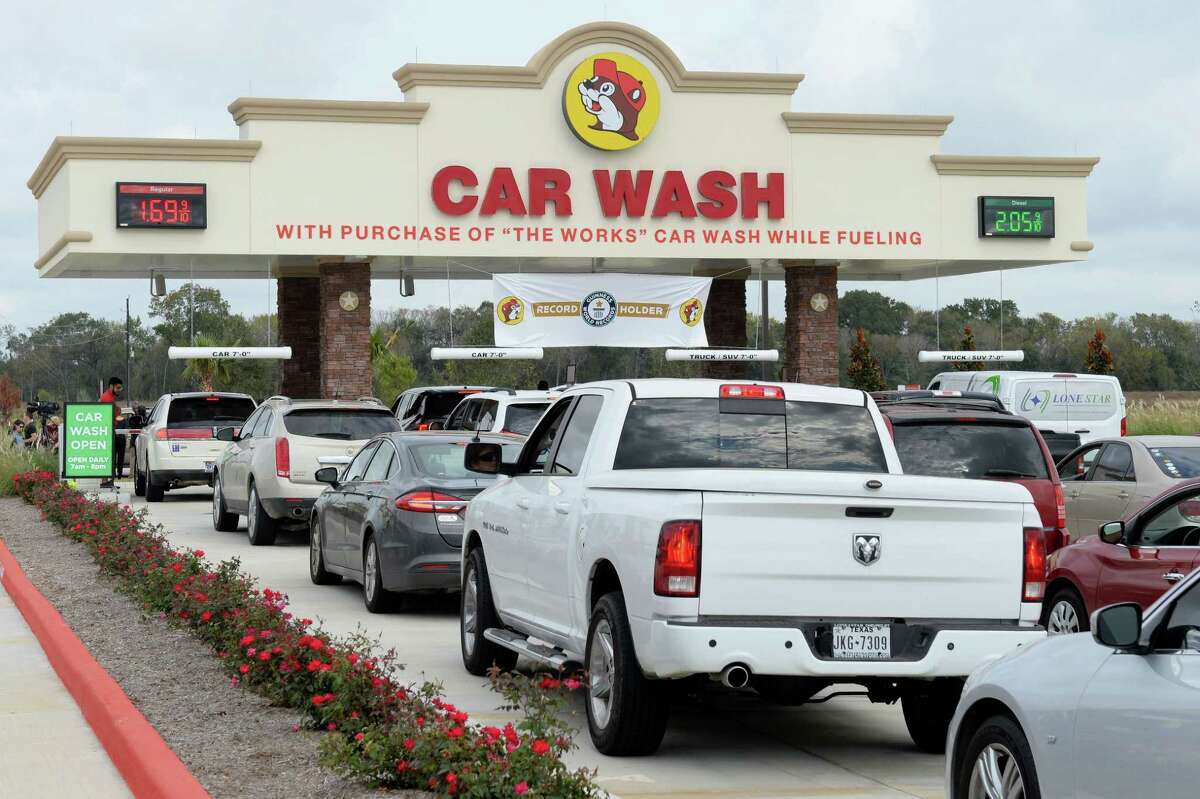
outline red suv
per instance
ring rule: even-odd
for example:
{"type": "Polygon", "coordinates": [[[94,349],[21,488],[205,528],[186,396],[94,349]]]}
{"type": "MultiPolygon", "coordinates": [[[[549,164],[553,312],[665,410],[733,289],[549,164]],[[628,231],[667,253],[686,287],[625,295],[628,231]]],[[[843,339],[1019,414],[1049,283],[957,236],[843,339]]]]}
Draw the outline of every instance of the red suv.
{"type": "Polygon", "coordinates": [[[890,429],[905,473],[944,477],[1003,480],[1020,484],[1029,489],[1042,520],[1046,553],[1053,552],[1069,544],[1063,490],[1053,459],[1041,435],[1030,421],[1007,411],[994,395],[943,391],[909,391],[905,392],[880,392],[873,394],[890,429]]]}
{"type": "Polygon", "coordinates": [[[1098,536],[1090,536],[1057,552],[1050,560],[1043,622],[1051,634],[1086,631],[1090,628],[1089,613],[1107,605],[1120,602],[1136,602],[1145,609],[1176,583],[1181,581],[1200,564],[1200,478],[1174,486],[1121,520],[1100,525],[1098,536]]]}

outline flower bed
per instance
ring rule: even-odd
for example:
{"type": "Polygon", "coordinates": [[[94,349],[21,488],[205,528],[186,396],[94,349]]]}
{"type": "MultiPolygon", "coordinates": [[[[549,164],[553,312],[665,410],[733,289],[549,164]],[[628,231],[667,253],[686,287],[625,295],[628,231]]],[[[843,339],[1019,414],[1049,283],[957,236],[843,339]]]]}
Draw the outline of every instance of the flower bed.
{"type": "Polygon", "coordinates": [[[92,500],[56,480],[50,472],[38,471],[12,475],[16,492],[71,538],[85,544],[102,569],[149,610],[160,613],[173,624],[189,629],[212,648],[230,674],[231,682],[255,691],[275,703],[302,710],[306,725],[329,731],[322,744],[322,764],[339,774],[386,787],[426,789],[449,795],[475,797],[512,796],[594,797],[601,794],[586,770],[570,771],[560,757],[572,747],[569,731],[557,718],[564,693],[579,687],[578,681],[497,673],[492,680],[508,708],[522,711],[521,721],[501,728],[478,725],[439,696],[439,686],[427,683],[417,686],[400,683],[394,652],[381,652],[363,635],[336,637],[287,611],[287,597],[266,587],[260,590],[234,559],[212,565],[201,551],[177,551],[140,511],[92,500]]]}

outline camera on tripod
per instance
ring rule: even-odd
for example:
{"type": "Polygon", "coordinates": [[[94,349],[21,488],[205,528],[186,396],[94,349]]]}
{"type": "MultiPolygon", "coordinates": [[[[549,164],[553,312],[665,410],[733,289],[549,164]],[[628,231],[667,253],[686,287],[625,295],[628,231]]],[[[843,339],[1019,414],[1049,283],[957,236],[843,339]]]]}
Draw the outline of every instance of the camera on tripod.
{"type": "Polygon", "coordinates": [[[43,419],[47,419],[51,416],[57,414],[60,408],[59,404],[54,402],[45,402],[40,401],[27,404],[27,410],[30,415],[37,415],[43,419]]]}

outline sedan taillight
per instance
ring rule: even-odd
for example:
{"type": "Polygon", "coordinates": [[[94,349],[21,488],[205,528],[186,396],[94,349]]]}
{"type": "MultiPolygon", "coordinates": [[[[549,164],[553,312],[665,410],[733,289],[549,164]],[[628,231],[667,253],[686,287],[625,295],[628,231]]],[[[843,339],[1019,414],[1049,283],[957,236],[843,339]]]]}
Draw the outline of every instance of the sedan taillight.
{"type": "Polygon", "coordinates": [[[655,560],[654,575],[654,590],[656,595],[678,597],[698,597],[700,581],[701,523],[697,520],[679,520],[665,523],[661,528],[655,560]]]}
{"type": "Polygon", "coordinates": [[[412,491],[396,499],[394,504],[397,509],[421,513],[442,513],[453,514],[460,513],[466,509],[467,501],[462,498],[426,489],[412,491]]]}

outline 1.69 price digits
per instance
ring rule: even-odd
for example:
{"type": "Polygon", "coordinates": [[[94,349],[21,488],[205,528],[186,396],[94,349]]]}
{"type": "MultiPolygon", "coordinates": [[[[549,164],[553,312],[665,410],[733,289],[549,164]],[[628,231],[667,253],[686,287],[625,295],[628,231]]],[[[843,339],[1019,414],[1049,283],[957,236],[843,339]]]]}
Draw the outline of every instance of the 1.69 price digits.
{"type": "Polygon", "coordinates": [[[998,232],[1023,233],[1041,233],[1043,228],[1043,217],[1041,211],[1012,211],[997,210],[994,226],[994,230],[998,232]]]}
{"type": "Polygon", "coordinates": [[[140,200],[139,210],[141,222],[156,224],[188,224],[191,220],[191,207],[189,201],[170,198],[152,198],[140,200]]]}

